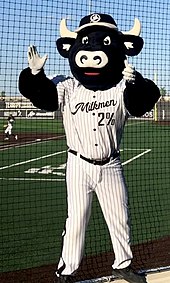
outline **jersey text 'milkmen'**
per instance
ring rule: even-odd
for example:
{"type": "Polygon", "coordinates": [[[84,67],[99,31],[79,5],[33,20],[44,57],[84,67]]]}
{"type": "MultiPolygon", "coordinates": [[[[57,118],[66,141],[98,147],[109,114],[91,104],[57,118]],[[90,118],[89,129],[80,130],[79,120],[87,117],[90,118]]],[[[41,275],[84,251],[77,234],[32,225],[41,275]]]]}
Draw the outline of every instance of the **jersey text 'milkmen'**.
{"type": "Polygon", "coordinates": [[[112,100],[107,101],[103,102],[99,102],[95,101],[90,103],[91,102],[83,103],[85,102],[81,102],[75,105],[75,111],[72,112],[73,115],[75,115],[78,111],[79,110],[83,112],[84,111],[86,111],[87,114],[89,111],[94,111],[94,110],[103,108],[111,106],[115,106],[117,103],[117,101],[116,101],[112,99],[112,100]]]}

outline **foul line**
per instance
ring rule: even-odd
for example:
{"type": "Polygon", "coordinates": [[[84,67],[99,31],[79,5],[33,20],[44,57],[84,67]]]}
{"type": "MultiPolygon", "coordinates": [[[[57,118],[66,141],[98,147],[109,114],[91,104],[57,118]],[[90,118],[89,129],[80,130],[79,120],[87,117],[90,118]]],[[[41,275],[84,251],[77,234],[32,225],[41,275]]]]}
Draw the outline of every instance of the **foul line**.
{"type": "Polygon", "coordinates": [[[10,177],[12,178],[4,177],[0,177],[0,180],[16,181],[41,181],[39,182],[44,181],[53,181],[51,182],[56,181],[54,182],[59,181],[65,181],[65,177],[64,179],[60,179],[46,178],[22,178],[18,177],[18,178],[13,177],[15,178],[10,177]]]}
{"type": "Polygon", "coordinates": [[[53,140],[57,140],[61,138],[65,137],[65,135],[60,135],[62,136],[57,136],[51,137],[44,139],[36,139],[32,141],[24,142],[22,144],[22,142],[18,144],[19,143],[15,143],[6,145],[1,145],[0,147],[0,151],[2,151],[8,149],[19,148],[28,146],[33,144],[42,143],[53,140]]]}
{"type": "Polygon", "coordinates": [[[136,127],[136,125],[145,123],[145,121],[137,122],[130,122],[130,121],[129,119],[129,123],[126,124],[126,128],[127,127],[135,125],[136,127]]]}
{"type": "Polygon", "coordinates": [[[140,154],[139,154],[128,160],[122,163],[123,166],[131,162],[136,159],[137,159],[142,156],[146,154],[152,150],[150,149],[148,149],[146,150],[140,154]]]}
{"type": "Polygon", "coordinates": [[[21,165],[33,162],[33,161],[37,161],[43,159],[53,156],[61,154],[66,152],[66,150],[64,151],[58,152],[51,154],[39,157],[25,161],[9,165],[2,167],[0,167],[0,170],[2,170],[10,168],[21,165]]]}
{"type": "MultiPolygon", "coordinates": [[[[42,178],[10,178],[0,177],[0,180],[4,180],[19,181],[17,180],[24,181],[50,181],[54,182],[59,181],[65,181],[65,177],[64,179],[42,178]]],[[[60,154],[64,153],[67,151],[63,151],[59,152],[44,156],[37,158],[36,158],[26,161],[14,164],[12,164],[8,166],[1,167],[0,170],[6,169],[9,168],[20,165],[28,163],[42,159],[46,158],[60,154]]],[[[122,163],[122,167],[123,166],[137,159],[151,151],[151,149],[148,149],[143,152],[126,161],[122,163]]],[[[130,149],[133,150],[135,149],[130,149]]],[[[123,151],[122,149],[121,151],[123,151]]]]}

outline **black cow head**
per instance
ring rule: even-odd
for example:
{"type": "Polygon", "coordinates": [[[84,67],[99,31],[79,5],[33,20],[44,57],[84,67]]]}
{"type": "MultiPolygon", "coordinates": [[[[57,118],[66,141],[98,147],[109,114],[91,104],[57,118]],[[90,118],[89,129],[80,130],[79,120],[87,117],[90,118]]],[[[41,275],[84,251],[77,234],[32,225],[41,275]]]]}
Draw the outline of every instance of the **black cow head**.
{"type": "Polygon", "coordinates": [[[143,41],[141,37],[139,37],[140,31],[140,23],[138,19],[135,19],[134,27],[128,32],[119,32],[116,23],[110,15],[100,14],[93,14],[83,18],[80,22],[79,28],[74,32],[69,31],[67,28],[65,19],[61,20],[60,29],[61,37],[56,42],[58,50],[61,55],[69,60],[71,71],[75,78],[88,89],[97,90],[106,90],[117,84],[122,78],[122,72],[125,66],[124,62],[126,55],[133,56],[138,55],[143,46],[143,41]]]}

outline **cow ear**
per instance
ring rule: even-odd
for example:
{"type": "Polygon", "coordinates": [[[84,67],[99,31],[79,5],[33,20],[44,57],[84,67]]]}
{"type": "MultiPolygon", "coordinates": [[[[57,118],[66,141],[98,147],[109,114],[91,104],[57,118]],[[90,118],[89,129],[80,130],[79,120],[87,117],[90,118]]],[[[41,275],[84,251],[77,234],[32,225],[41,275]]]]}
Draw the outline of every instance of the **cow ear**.
{"type": "Polygon", "coordinates": [[[75,43],[75,39],[73,38],[59,38],[56,42],[57,47],[58,51],[62,57],[67,58],[69,57],[69,53],[70,49],[73,45],[75,43]]]}
{"type": "Polygon", "coordinates": [[[124,35],[123,38],[124,43],[125,47],[125,54],[129,56],[135,56],[139,54],[143,47],[144,42],[142,38],[138,36],[130,35],[124,35]]]}

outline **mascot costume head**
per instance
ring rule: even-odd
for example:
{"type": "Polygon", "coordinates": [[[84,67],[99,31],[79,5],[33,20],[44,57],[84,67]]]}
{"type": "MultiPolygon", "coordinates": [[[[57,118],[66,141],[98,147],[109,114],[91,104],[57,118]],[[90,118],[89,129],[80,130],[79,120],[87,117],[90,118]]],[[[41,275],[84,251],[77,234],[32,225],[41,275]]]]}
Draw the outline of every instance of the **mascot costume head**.
{"type": "Polygon", "coordinates": [[[135,19],[133,28],[127,32],[123,32],[119,31],[117,25],[112,17],[106,14],[95,13],[84,17],[81,19],[79,27],[73,32],[67,28],[65,19],[61,20],[60,31],[61,36],[56,42],[58,50],[61,56],[68,58],[72,74],[85,88],[92,90],[106,90],[119,83],[122,78],[122,72],[125,67],[124,59],[126,59],[126,55],[131,56],[138,55],[143,46],[143,39],[139,36],[141,28],[139,20],[135,19]]]}

